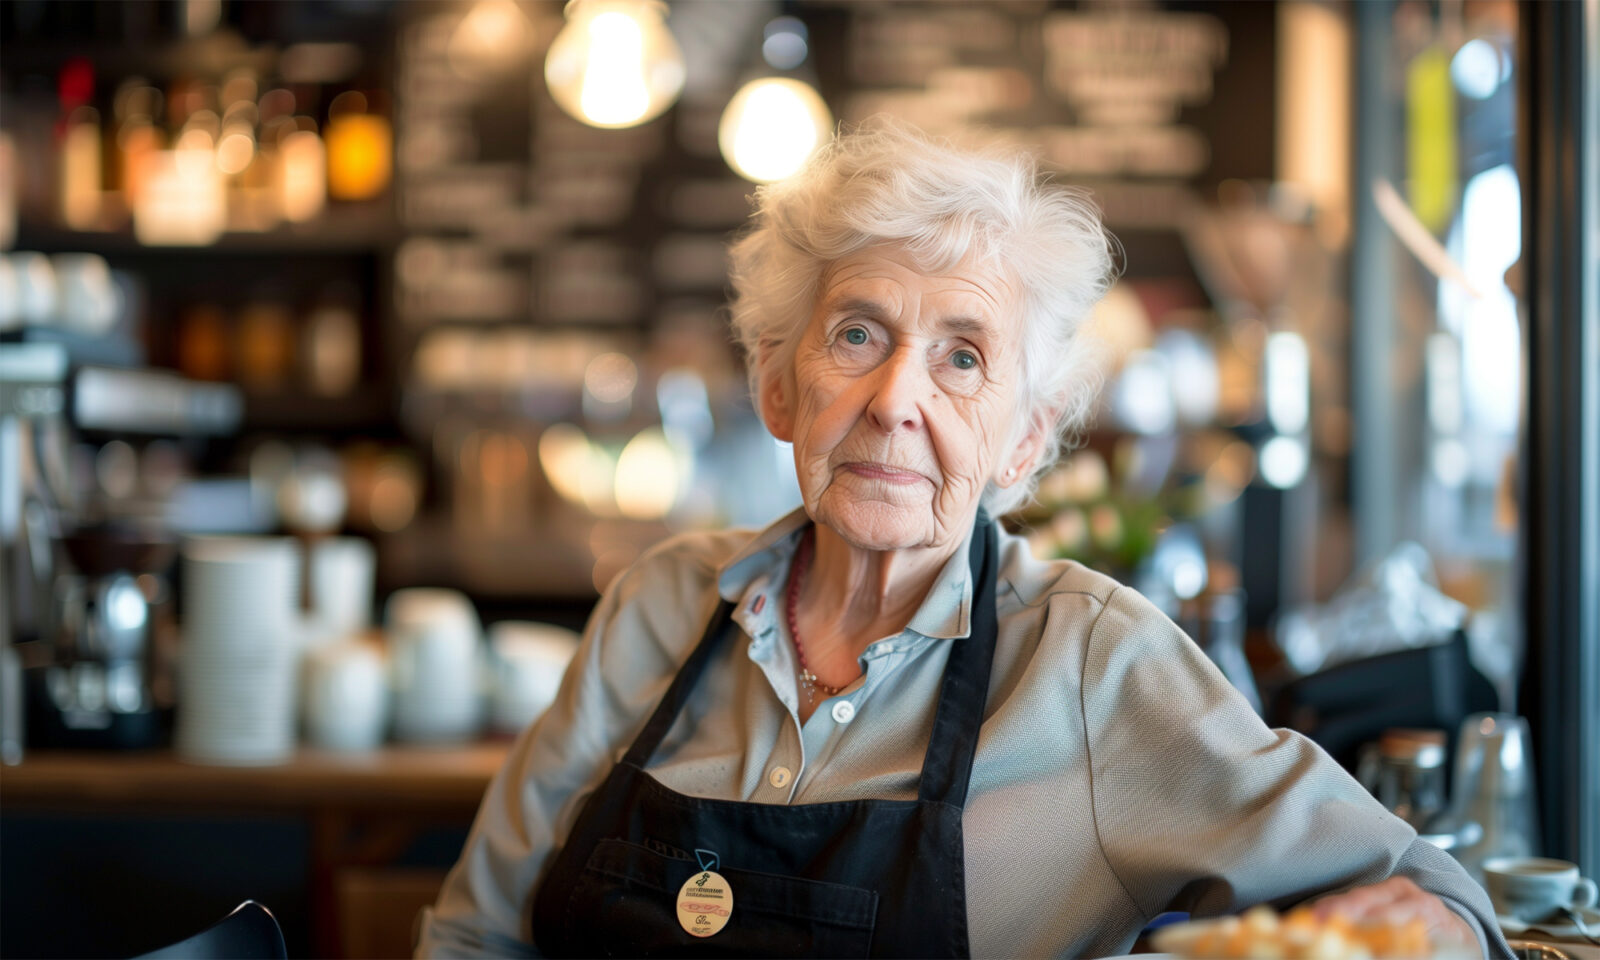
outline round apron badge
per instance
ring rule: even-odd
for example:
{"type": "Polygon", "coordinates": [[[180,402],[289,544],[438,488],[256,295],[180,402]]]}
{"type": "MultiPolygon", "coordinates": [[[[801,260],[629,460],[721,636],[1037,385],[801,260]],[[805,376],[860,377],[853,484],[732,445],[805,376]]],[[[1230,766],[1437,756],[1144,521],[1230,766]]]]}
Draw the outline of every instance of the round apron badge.
{"type": "Polygon", "coordinates": [[[708,860],[698,849],[696,854],[701,856],[702,871],[691,876],[683,885],[679,892],[676,907],[678,921],[684,930],[695,937],[709,937],[721,931],[729,921],[733,906],[731,887],[723,876],[709,868],[717,865],[714,853],[708,860]]]}

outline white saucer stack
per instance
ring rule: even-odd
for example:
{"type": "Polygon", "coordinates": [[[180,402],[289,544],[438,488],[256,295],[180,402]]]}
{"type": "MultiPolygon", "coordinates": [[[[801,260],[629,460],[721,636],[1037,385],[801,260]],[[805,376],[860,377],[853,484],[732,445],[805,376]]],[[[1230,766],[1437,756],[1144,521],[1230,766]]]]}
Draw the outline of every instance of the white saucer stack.
{"type": "Polygon", "coordinates": [[[179,757],[192,762],[223,765],[267,765],[288,761],[295,747],[298,638],[299,550],[290,538],[200,537],[185,541],[182,550],[183,645],[180,653],[178,723],[175,745],[179,757]]]}

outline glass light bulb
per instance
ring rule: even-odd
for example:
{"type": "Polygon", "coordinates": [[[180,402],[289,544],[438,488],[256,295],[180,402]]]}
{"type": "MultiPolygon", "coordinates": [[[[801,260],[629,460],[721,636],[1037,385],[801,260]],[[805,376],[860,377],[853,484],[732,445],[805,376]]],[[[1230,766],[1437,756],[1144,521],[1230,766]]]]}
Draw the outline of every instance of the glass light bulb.
{"type": "Polygon", "coordinates": [[[567,8],[567,23],[551,44],[545,63],[546,83],[554,100],[569,114],[590,125],[603,128],[625,128],[649,121],[670,107],[682,90],[685,77],[683,55],[665,22],[665,6],[655,0],[571,0],[567,8]]]}
{"type": "Polygon", "coordinates": [[[745,85],[733,98],[724,112],[719,125],[719,144],[725,160],[741,176],[758,183],[768,183],[783,179],[797,172],[821,144],[825,143],[831,134],[833,120],[830,112],[815,90],[797,79],[769,77],[755,80],[745,85]]]}

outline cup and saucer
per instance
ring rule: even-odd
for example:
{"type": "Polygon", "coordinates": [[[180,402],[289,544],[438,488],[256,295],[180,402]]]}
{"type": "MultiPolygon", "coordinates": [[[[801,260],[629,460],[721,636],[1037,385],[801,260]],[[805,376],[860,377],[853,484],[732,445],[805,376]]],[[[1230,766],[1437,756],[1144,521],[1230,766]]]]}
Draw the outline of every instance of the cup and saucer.
{"type": "Polygon", "coordinates": [[[1581,876],[1578,865],[1568,861],[1533,857],[1496,857],[1484,861],[1483,866],[1486,887],[1495,908],[1499,925],[1506,934],[1516,935],[1532,930],[1558,938],[1586,939],[1600,936],[1600,910],[1595,909],[1597,890],[1595,881],[1581,876]],[[1574,914],[1581,923],[1574,922],[1574,914]]]}

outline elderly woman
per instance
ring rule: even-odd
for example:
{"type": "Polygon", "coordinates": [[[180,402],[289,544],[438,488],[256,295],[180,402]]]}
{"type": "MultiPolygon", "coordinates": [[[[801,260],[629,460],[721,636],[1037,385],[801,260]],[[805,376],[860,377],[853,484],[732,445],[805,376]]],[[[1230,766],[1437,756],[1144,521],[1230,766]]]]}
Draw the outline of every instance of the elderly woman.
{"type": "Polygon", "coordinates": [[[1327,894],[1318,909],[1424,919],[1437,942],[1505,955],[1487,899],[1454,862],[1384,810],[1318,748],[1294,733],[1268,730],[1191,641],[1136,592],[1069,561],[1042,562],[991,519],[1023,502],[1091,401],[1077,330],[1113,271],[1108,238],[1085,198],[1042,181],[1027,157],[956,149],[891,124],[875,124],[839,139],[793,180],[761,189],[751,226],[732,247],[735,329],[749,356],[753,396],[772,435],[792,445],[804,507],[764,530],[684,535],[656,547],[606,590],[553,707],[521,737],[487,793],[463,854],[422,927],[420,955],[593,955],[1100,956],[1126,952],[1145,923],[1165,910],[1217,915],[1260,903],[1286,906],[1327,894]]]}

